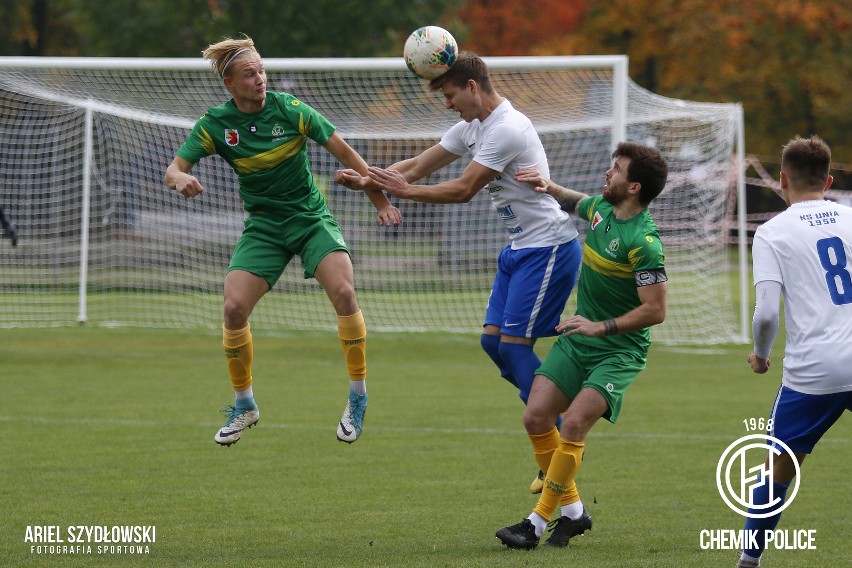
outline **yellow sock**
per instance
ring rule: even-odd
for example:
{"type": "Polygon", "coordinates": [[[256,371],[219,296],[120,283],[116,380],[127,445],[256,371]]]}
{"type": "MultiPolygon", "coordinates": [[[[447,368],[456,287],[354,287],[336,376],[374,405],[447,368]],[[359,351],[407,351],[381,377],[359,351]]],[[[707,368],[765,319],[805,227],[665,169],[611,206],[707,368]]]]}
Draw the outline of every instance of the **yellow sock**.
{"type": "Polygon", "coordinates": [[[560,506],[568,505],[575,502],[580,501],[580,496],[575,482],[572,478],[566,491],[562,496],[560,502],[560,506]]]}
{"type": "Polygon", "coordinates": [[[584,446],[584,442],[574,442],[565,440],[560,437],[558,446],[554,452],[547,473],[543,490],[534,511],[545,519],[550,520],[553,512],[562,501],[563,497],[568,498],[569,496],[575,500],[580,499],[574,481],[581,464],[584,446]]]}
{"type": "Polygon", "coordinates": [[[548,471],[553,454],[559,443],[559,436],[558,431],[555,426],[552,430],[544,434],[534,435],[530,434],[529,437],[532,443],[535,457],[541,471],[546,472],[548,471]]]}
{"type": "Polygon", "coordinates": [[[223,327],[223,345],[232,384],[235,391],[244,390],[250,386],[252,382],[251,365],[253,357],[253,342],[249,323],[244,327],[238,330],[230,330],[223,327]]]}
{"type": "Polygon", "coordinates": [[[361,310],[349,316],[338,316],[338,333],[343,349],[350,380],[364,380],[366,376],[366,326],[361,310]]]}

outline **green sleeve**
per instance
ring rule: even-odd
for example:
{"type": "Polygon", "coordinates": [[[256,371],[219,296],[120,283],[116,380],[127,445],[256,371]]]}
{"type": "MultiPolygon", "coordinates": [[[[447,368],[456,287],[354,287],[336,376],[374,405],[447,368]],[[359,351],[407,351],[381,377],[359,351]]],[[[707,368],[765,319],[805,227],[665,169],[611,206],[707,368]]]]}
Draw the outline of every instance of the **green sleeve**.
{"type": "Polygon", "coordinates": [[[286,93],[277,93],[276,100],[281,110],[288,118],[294,127],[308,137],[321,145],[325,145],[336,129],[334,125],[320,113],[309,105],[303,102],[296,97],[286,93]]]}
{"type": "Polygon", "coordinates": [[[577,213],[579,217],[587,221],[591,221],[593,212],[597,203],[601,198],[601,196],[592,196],[581,199],[577,206],[577,213]]]}
{"type": "Polygon", "coordinates": [[[628,257],[634,272],[644,270],[650,270],[664,268],[664,256],[662,243],[656,230],[647,232],[639,238],[631,249],[628,257]]]}
{"type": "Polygon", "coordinates": [[[217,153],[213,140],[205,126],[207,122],[205,114],[197,121],[189,135],[177,152],[178,156],[191,163],[196,163],[205,157],[217,153]]]}

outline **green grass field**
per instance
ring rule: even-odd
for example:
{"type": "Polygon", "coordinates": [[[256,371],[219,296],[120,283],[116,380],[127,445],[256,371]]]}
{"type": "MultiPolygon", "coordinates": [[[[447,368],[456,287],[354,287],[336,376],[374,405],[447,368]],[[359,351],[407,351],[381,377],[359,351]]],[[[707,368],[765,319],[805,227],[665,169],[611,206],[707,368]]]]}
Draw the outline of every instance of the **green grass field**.
{"type": "MultiPolygon", "coordinates": [[[[578,484],[595,524],[592,531],[563,550],[508,551],[494,537],[495,530],[528,515],[536,500],[526,489],[537,468],[521,421],[522,405],[511,387],[497,376],[473,335],[371,334],[369,344],[370,405],[363,438],[351,446],[335,441],[335,427],[345,403],[347,387],[339,345],[333,334],[311,332],[274,335],[255,330],[255,391],[262,413],[261,423],[232,448],[219,448],[211,438],[222,420],[216,409],[232,399],[217,332],[87,328],[0,329],[3,406],[0,412],[0,566],[143,566],[456,567],[461,566],[734,567],[736,552],[701,550],[698,536],[702,529],[740,529],[743,520],[723,503],[715,484],[716,463],[727,445],[746,433],[743,419],[767,415],[780,379],[780,351],[776,345],[774,369],[766,376],[752,375],[745,361],[749,346],[717,346],[704,350],[654,346],[647,369],[629,390],[619,424],[599,423],[590,435],[578,484]],[[143,555],[84,555],[32,555],[24,533],[32,525],[59,525],[62,532],[75,525],[155,525],[156,540],[143,555]]],[[[804,464],[801,490],[778,528],[816,530],[817,551],[769,550],[765,556],[765,568],[849,566],[852,494],[849,490],[852,420],[845,415],[804,464]]],[[[537,350],[544,355],[550,342],[542,342],[537,350]]]]}

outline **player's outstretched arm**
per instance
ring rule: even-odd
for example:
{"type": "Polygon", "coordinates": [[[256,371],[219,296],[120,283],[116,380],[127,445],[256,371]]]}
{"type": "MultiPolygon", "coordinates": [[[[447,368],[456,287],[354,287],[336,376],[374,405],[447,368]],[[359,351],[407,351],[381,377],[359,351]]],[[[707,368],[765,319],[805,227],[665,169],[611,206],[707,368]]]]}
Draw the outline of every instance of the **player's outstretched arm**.
{"type": "Polygon", "coordinates": [[[406,175],[394,169],[386,169],[370,167],[369,171],[371,178],[381,184],[392,195],[402,198],[425,203],[439,203],[444,204],[469,202],[481,189],[497,176],[497,172],[474,161],[470,161],[460,178],[432,185],[414,185],[409,182],[406,175]]]}
{"type": "Polygon", "coordinates": [[[567,212],[572,213],[576,211],[577,204],[589,195],[559,185],[541,174],[536,168],[524,168],[518,170],[513,177],[518,181],[528,183],[538,192],[542,193],[546,193],[554,197],[560,205],[561,208],[567,212]]]}
{"type": "Polygon", "coordinates": [[[185,197],[190,198],[200,195],[203,191],[203,187],[196,177],[189,174],[194,164],[193,164],[178,156],[175,156],[172,162],[168,167],[165,174],[165,182],[167,186],[175,190],[185,197]]]}
{"type": "Polygon", "coordinates": [[[456,160],[459,156],[448,151],[440,144],[436,144],[414,157],[399,161],[391,165],[387,169],[396,171],[402,174],[408,183],[413,183],[423,178],[428,176],[456,160]]]}
{"type": "Polygon", "coordinates": [[[361,191],[374,190],[381,191],[383,188],[378,184],[374,182],[367,176],[363,176],[354,169],[348,168],[335,171],[335,183],[343,186],[349,189],[361,191]]]}
{"type": "Polygon", "coordinates": [[[380,226],[397,225],[403,220],[400,211],[392,205],[379,186],[371,183],[367,177],[368,166],[364,160],[336,131],[331,136],[325,145],[326,149],[349,169],[335,172],[335,180],[347,187],[363,190],[373,204],[377,211],[377,221],[380,226]],[[342,182],[352,183],[354,187],[342,182]],[[362,182],[355,178],[361,178],[362,182]]]}
{"type": "MultiPolygon", "coordinates": [[[[403,180],[407,183],[412,183],[430,174],[455,160],[458,156],[449,153],[439,145],[435,145],[417,156],[397,162],[387,168],[401,174],[403,180]]],[[[335,181],[340,184],[350,189],[357,190],[365,190],[370,189],[387,190],[382,180],[378,180],[378,176],[370,176],[357,168],[350,167],[349,169],[339,170],[335,173],[335,181]]]]}

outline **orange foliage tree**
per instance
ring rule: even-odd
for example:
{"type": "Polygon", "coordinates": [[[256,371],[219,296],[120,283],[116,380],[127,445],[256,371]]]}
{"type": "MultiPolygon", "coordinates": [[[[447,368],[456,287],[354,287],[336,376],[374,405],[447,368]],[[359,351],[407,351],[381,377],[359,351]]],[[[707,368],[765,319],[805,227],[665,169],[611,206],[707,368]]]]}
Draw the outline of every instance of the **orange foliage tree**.
{"type": "MultiPolygon", "coordinates": [[[[526,23],[534,40],[527,53],[544,54],[628,54],[631,77],[644,87],[666,96],[693,100],[742,102],[745,110],[746,141],[749,152],[774,155],[792,135],[820,134],[832,147],[836,162],[852,162],[852,139],[847,135],[852,129],[852,29],[852,14],[847,0],[832,3],[822,0],[587,0],[588,8],[576,29],[547,36],[545,23],[553,17],[549,10],[540,9],[537,3],[526,3],[538,23],[526,23]]],[[[499,45],[500,38],[488,38],[499,45]]]]}
{"type": "Polygon", "coordinates": [[[487,56],[526,55],[530,54],[534,46],[546,39],[560,36],[575,30],[587,8],[586,0],[543,0],[529,1],[507,0],[470,0],[456,13],[466,31],[462,48],[487,56]]]}

